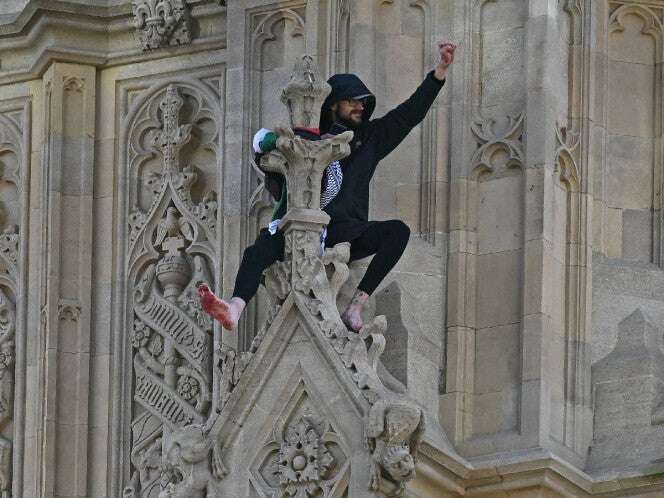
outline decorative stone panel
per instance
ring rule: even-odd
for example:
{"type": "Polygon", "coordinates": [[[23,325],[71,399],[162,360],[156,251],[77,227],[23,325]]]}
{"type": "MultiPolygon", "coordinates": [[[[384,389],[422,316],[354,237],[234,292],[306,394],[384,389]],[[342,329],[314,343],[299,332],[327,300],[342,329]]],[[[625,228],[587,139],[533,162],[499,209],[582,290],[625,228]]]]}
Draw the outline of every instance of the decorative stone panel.
{"type": "Polygon", "coordinates": [[[131,350],[133,376],[130,460],[131,476],[123,491],[125,497],[197,496],[214,487],[215,479],[222,477],[221,462],[214,464],[217,453],[205,451],[181,464],[173,460],[173,449],[208,443],[206,432],[202,427],[217,413],[221,400],[215,387],[224,363],[215,356],[212,337],[213,326],[211,317],[202,311],[196,288],[202,282],[214,287],[213,272],[217,265],[217,231],[216,156],[218,152],[219,114],[218,103],[209,90],[194,81],[180,84],[160,85],[149,91],[134,109],[127,130],[126,164],[131,186],[127,211],[127,274],[132,285],[127,294],[128,326],[126,330],[127,347],[131,350]],[[191,466],[209,468],[211,478],[204,485],[190,482],[186,475],[194,471],[191,466]]]}

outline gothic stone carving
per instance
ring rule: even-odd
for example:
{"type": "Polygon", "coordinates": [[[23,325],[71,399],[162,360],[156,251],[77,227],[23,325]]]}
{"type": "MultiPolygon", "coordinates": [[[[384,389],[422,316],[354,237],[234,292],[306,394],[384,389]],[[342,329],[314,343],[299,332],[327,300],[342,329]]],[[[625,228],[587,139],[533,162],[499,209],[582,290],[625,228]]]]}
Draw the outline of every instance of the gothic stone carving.
{"type": "Polygon", "coordinates": [[[72,322],[76,322],[80,319],[81,309],[80,304],[76,300],[60,299],[58,306],[58,316],[59,320],[63,320],[72,322]]]}
{"type": "MultiPolygon", "coordinates": [[[[15,343],[14,343],[16,320],[14,305],[2,290],[0,290],[0,427],[4,427],[12,419],[14,403],[14,373],[13,368],[15,360],[15,343]]],[[[0,491],[3,497],[11,491],[11,476],[12,443],[9,439],[0,436],[0,491]]]]}
{"type": "Polygon", "coordinates": [[[252,469],[255,483],[269,496],[304,498],[316,497],[323,498],[338,496],[348,464],[348,458],[340,446],[338,437],[328,422],[321,416],[315,413],[305,390],[301,386],[295,409],[284,419],[278,417],[274,427],[272,439],[264,448],[264,453],[258,457],[258,465],[252,469]]]}
{"type": "Polygon", "coordinates": [[[9,266],[10,272],[15,273],[18,255],[19,237],[18,226],[8,223],[7,222],[7,215],[4,208],[0,207],[0,227],[2,227],[2,231],[0,234],[0,253],[9,266]]]}
{"type": "Polygon", "coordinates": [[[578,185],[579,179],[579,175],[577,165],[577,161],[579,149],[579,141],[580,137],[578,132],[569,129],[565,126],[556,123],[555,131],[556,135],[555,168],[559,175],[560,180],[568,185],[573,183],[578,185]]]}
{"type": "Polygon", "coordinates": [[[289,82],[282,92],[281,101],[288,109],[291,123],[293,127],[317,127],[319,122],[320,110],[325,99],[331,90],[330,86],[320,75],[317,67],[312,56],[306,55],[297,60],[289,82]]]}
{"type": "MultiPolygon", "coordinates": [[[[347,368],[352,379],[371,406],[365,422],[367,445],[371,452],[371,489],[392,496],[402,494],[406,482],[414,477],[416,456],[424,427],[424,417],[422,409],[402,395],[386,387],[378,372],[380,358],[385,346],[384,332],[388,326],[384,316],[379,316],[363,327],[358,334],[348,332],[341,321],[336,302],[339,289],[348,277],[349,244],[345,243],[326,250],[320,258],[315,255],[300,259],[297,276],[278,269],[271,272],[269,278],[275,281],[266,287],[274,302],[283,302],[285,289],[292,289],[306,304],[307,308],[316,320],[320,331],[330,342],[347,368]]],[[[288,459],[282,461],[280,469],[288,475],[293,466],[287,467],[288,459]]],[[[288,481],[293,487],[293,493],[301,492],[292,481],[288,481]]],[[[316,483],[310,483],[312,493],[316,483]]],[[[282,445],[282,456],[287,454],[282,445]]]]}
{"type": "Polygon", "coordinates": [[[374,491],[384,489],[385,473],[397,486],[395,495],[401,495],[404,490],[405,482],[413,478],[415,474],[415,460],[424,430],[424,415],[422,410],[412,403],[397,399],[391,400],[381,399],[372,406],[367,417],[366,428],[366,433],[373,460],[371,486],[374,491]]]}
{"type": "MultiPolygon", "coordinates": [[[[189,143],[195,126],[202,126],[211,121],[218,130],[215,111],[207,108],[204,96],[190,87],[184,93],[172,84],[162,92],[160,101],[153,99],[146,104],[148,119],[141,119],[132,135],[131,164],[143,173],[134,176],[139,194],[135,199],[129,217],[129,276],[134,285],[131,302],[132,318],[128,341],[133,351],[134,393],[135,406],[132,423],[131,479],[124,489],[124,496],[137,498],[194,497],[204,496],[224,474],[214,439],[202,430],[216,413],[214,406],[219,400],[213,387],[221,372],[213,366],[214,359],[211,318],[202,311],[196,290],[198,283],[211,284],[210,269],[216,238],[216,195],[210,189],[197,200],[192,192],[198,180],[195,166],[181,164],[181,150],[189,143]],[[161,159],[159,172],[149,168],[156,152],[161,159]],[[191,118],[191,123],[180,124],[181,113],[191,118]]],[[[198,145],[214,151],[214,146],[201,139],[198,145]]],[[[208,139],[213,142],[218,136],[215,130],[208,139]]],[[[206,130],[198,129],[198,137],[205,137],[206,130]]]]}
{"type": "MultiPolygon", "coordinates": [[[[291,129],[277,126],[277,150],[262,157],[264,169],[284,174],[287,182],[289,211],[284,218],[285,244],[284,262],[278,264],[267,272],[266,287],[273,303],[279,306],[290,293],[304,303],[320,331],[329,341],[349,371],[350,376],[371,406],[366,421],[367,442],[372,454],[372,472],[371,489],[392,496],[402,493],[405,481],[414,477],[414,461],[424,424],[422,410],[403,395],[386,388],[378,373],[379,360],[385,346],[384,330],[388,327],[384,316],[377,317],[357,334],[348,332],[339,315],[336,301],[339,290],[349,275],[347,264],[350,253],[348,244],[340,244],[321,253],[319,232],[328,219],[319,209],[321,174],[330,162],[348,155],[352,133],[345,133],[328,140],[313,142],[296,137],[291,129]]],[[[319,492],[320,468],[308,465],[308,459],[322,464],[325,460],[315,442],[320,434],[301,421],[288,431],[289,437],[280,445],[280,464],[276,471],[288,495],[302,497],[319,492]],[[306,451],[307,445],[311,445],[311,456],[306,451]]],[[[288,104],[292,120],[302,118],[301,110],[307,108],[303,100],[318,99],[330,90],[323,85],[314,86],[318,73],[312,69],[312,61],[305,57],[296,67],[290,82],[311,79],[310,93],[301,91],[300,86],[291,84],[284,92],[283,102],[288,104]]]]}
{"type": "Polygon", "coordinates": [[[238,352],[232,348],[223,344],[219,344],[217,357],[219,358],[220,374],[218,398],[222,407],[225,405],[232,391],[239,381],[241,375],[244,371],[253,355],[257,346],[253,346],[249,352],[238,352]]]}
{"type": "Polygon", "coordinates": [[[190,43],[189,18],[189,12],[184,0],[133,0],[132,5],[135,25],[144,51],[154,50],[165,46],[181,45],[190,43]]]}
{"type": "Polygon", "coordinates": [[[321,480],[328,478],[334,459],[324,443],[321,439],[321,435],[309,420],[302,418],[295,424],[287,428],[286,434],[280,446],[278,472],[280,483],[285,489],[287,495],[299,498],[304,498],[308,495],[314,495],[323,491],[321,487],[321,480]]]}
{"type": "Polygon", "coordinates": [[[479,142],[479,146],[474,155],[472,161],[473,170],[484,170],[488,172],[493,172],[492,157],[497,150],[502,150],[507,156],[504,164],[504,168],[522,168],[525,161],[522,139],[524,124],[524,114],[520,113],[517,117],[507,116],[501,119],[489,118],[476,120],[471,127],[474,134],[479,142]]]}
{"type": "Polygon", "coordinates": [[[214,495],[214,480],[222,479],[227,472],[221,460],[220,450],[218,442],[207,434],[203,427],[198,425],[190,425],[164,438],[162,451],[164,456],[161,467],[163,491],[159,494],[159,498],[206,498],[214,495]]]}
{"type": "Polygon", "coordinates": [[[320,188],[322,176],[325,169],[332,161],[344,158],[350,154],[350,142],[353,136],[352,132],[348,131],[329,139],[312,142],[295,136],[291,128],[284,127],[275,127],[275,132],[279,136],[276,146],[277,150],[263,156],[260,165],[266,170],[280,173],[287,177],[289,187],[288,192],[288,201],[290,209],[296,208],[305,209],[320,209],[320,188]]]}
{"type": "Polygon", "coordinates": [[[385,348],[384,332],[388,326],[384,316],[379,316],[364,326],[359,333],[349,333],[341,322],[336,302],[339,289],[348,277],[349,244],[340,244],[331,249],[327,249],[318,261],[319,265],[309,265],[307,281],[309,285],[300,290],[295,289],[299,296],[304,299],[310,312],[318,321],[319,330],[330,342],[347,368],[353,380],[371,406],[365,420],[365,431],[372,460],[371,489],[393,497],[402,494],[406,482],[414,477],[416,456],[424,429],[424,415],[422,409],[399,392],[386,387],[379,373],[380,358],[385,348]]]}
{"type": "Polygon", "coordinates": [[[16,215],[22,211],[23,206],[11,199],[22,191],[23,134],[22,130],[26,123],[18,112],[2,112],[0,116],[0,179],[7,187],[3,192],[2,203],[0,207],[0,432],[0,496],[9,498],[12,487],[13,436],[11,430],[14,414],[14,400],[16,347],[15,349],[17,316],[16,301],[17,297],[15,293],[19,279],[19,256],[20,238],[19,219],[16,215]]]}

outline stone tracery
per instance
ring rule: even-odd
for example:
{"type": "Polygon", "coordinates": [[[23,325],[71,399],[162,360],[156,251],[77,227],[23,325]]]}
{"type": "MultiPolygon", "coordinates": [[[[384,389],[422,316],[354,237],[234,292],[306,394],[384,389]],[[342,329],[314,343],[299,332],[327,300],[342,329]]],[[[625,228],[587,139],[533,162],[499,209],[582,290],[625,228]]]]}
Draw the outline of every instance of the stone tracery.
{"type": "MultiPolygon", "coordinates": [[[[0,496],[11,496],[14,448],[14,438],[11,434],[14,420],[15,368],[17,361],[17,316],[16,293],[19,286],[20,227],[17,223],[16,213],[21,211],[22,206],[13,205],[13,195],[5,195],[0,206],[0,390],[0,496]]],[[[10,186],[12,194],[21,192],[21,166],[23,145],[22,141],[21,120],[15,121],[12,114],[0,114],[0,182],[10,186]]]]}
{"type": "Polygon", "coordinates": [[[144,142],[136,142],[132,150],[136,166],[151,155],[150,149],[160,151],[161,170],[144,169],[142,185],[146,192],[134,198],[134,208],[129,216],[130,272],[137,278],[130,306],[133,317],[128,339],[133,351],[135,413],[132,423],[132,453],[133,476],[124,491],[127,496],[155,498],[159,496],[195,496],[192,490],[202,490],[187,477],[187,465],[210,466],[214,463],[205,452],[187,457],[183,463],[172,455],[174,446],[181,448],[196,444],[191,427],[204,425],[212,414],[214,375],[211,319],[202,310],[196,296],[196,286],[202,282],[211,284],[210,257],[215,252],[213,248],[216,218],[215,193],[210,190],[197,201],[191,193],[198,179],[194,165],[181,165],[182,149],[190,142],[192,129],[211,116],[203,97],[190,89],[184,91],[174,85],[169,85],[158,102],[154,99],[147,105],[147,114],[153,117],[136,136],[144,142]],[[192,122],[179,124],[184,106],[192,122]]]}

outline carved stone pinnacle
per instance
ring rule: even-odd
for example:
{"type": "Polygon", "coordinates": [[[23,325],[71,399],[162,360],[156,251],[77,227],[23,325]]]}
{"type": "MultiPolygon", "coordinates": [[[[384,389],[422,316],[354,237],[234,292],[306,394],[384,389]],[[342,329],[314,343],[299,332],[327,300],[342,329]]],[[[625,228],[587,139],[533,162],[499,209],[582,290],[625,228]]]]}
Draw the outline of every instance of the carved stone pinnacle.
{"type": "Polygon", "coordinates": [[[331,91],[330,85],[321,77],[313,57],[309,55],[305,55],[296,60],[295,67],[289,82],[282,91],[281,100],[287,107],[290,117],[291,127],[318,127],[321,107],[325,99],[331,91]]]}
{"type": "Polygon", "coordinates": [[[153,145],[161,150],[164,160],[164,168],[166,172],[173,173],[178,172],[178,155],[181,148],[190,141],[192,124],[179,125],[179,111],[185,103],[175,85],[169,85],[165,95],[160,104],[162,112],[163,128],[155,136],[153,140],[153,145]]]}

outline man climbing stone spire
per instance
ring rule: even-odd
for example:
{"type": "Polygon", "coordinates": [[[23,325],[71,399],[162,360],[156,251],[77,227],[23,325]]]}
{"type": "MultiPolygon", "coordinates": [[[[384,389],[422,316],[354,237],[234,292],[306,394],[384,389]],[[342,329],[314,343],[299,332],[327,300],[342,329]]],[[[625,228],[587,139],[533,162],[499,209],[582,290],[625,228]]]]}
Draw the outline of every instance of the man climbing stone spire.
{"type": "MultiPolygon", "coordinates": [[[[369,184],[379,162],[398,146],[413,128],[423,120],[445,82],[449,66],[453,63],[456,46],[451,42],[439,41],[440,61],[408,99],[379,119],[370,119],[376,104],[375,96],[355,74],[335,74],[328,81],[332,90],[321,107],[319,129],[305,131],[327,138],[352,130],[354,135],[350,145],[351,155],[340,160],[341,172],[341,186],[332,199],[327,198],[324,210],[331,218],[327,228],[325,246],[330,247],[342,242],[350,242],[350,261],[374,256],[351,301],[342,315],[343,322],[350,330],[359,331],[362,326],[361,312],[370,295],[399,260],[408,242],[410,230],[401,220],[368,221],[369,184]]],[[[200,288],[201,301],[204,309],[229,329],[234,329],[248,301],[255,294],[262,271],[276,261],[283,259],[283,235],[279,229],[273,236],[264,228],[254,245],[245,251],[232,298],[228,302],[218,298],[205,286],[200,288]]]]}

